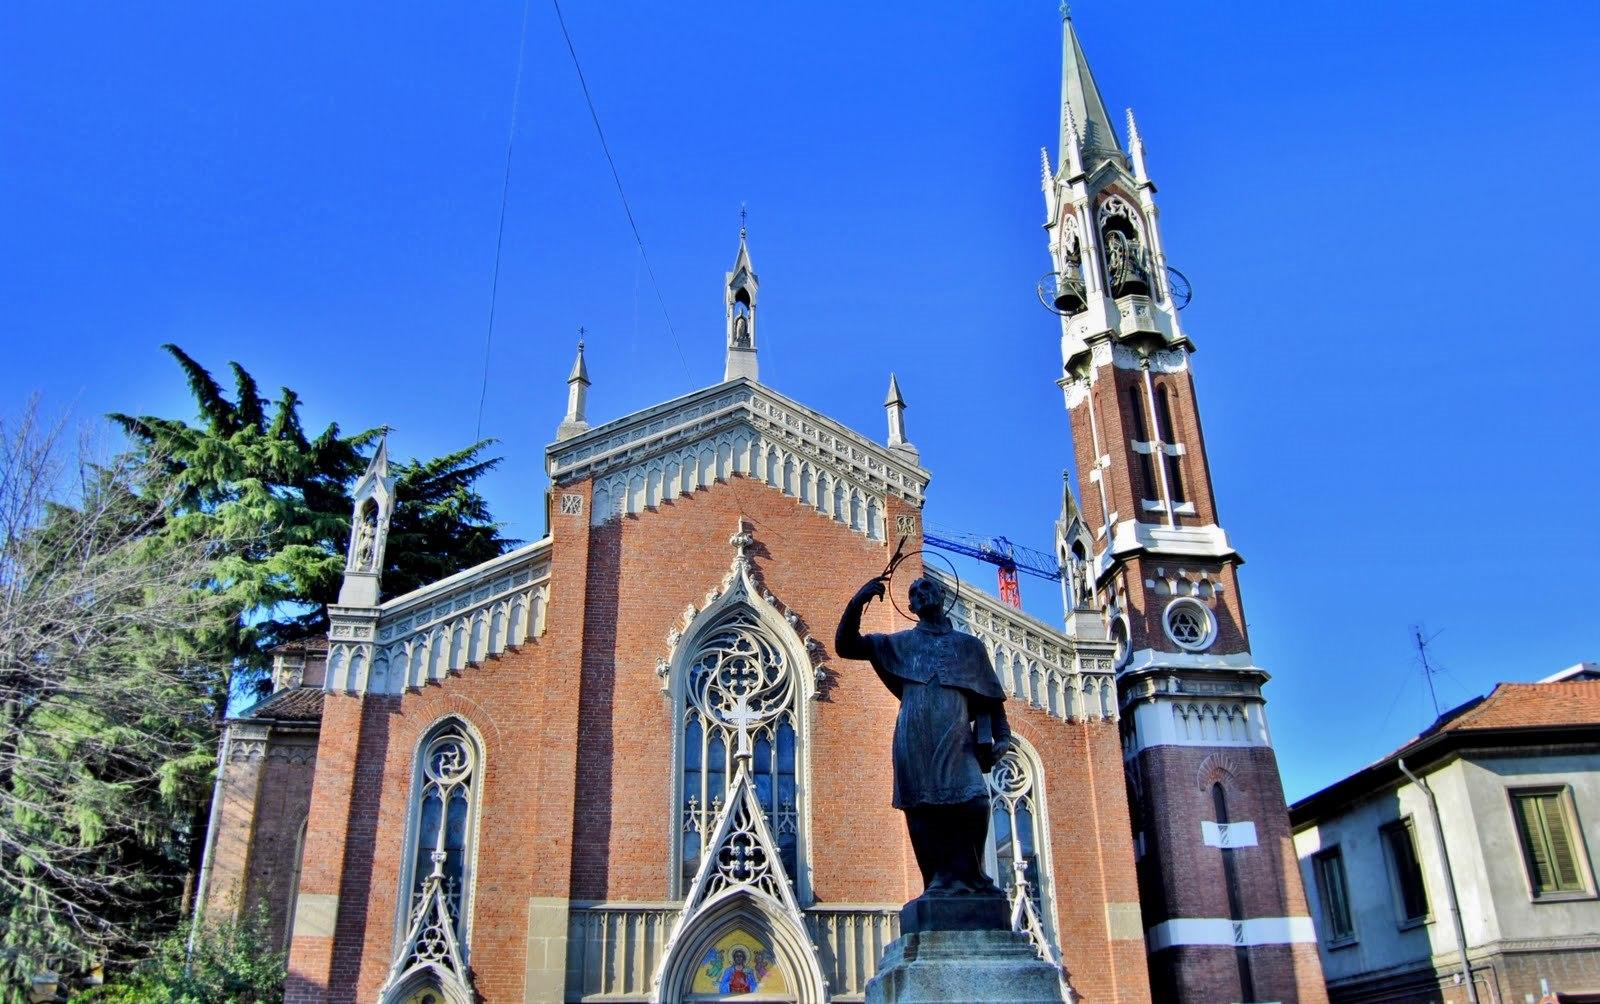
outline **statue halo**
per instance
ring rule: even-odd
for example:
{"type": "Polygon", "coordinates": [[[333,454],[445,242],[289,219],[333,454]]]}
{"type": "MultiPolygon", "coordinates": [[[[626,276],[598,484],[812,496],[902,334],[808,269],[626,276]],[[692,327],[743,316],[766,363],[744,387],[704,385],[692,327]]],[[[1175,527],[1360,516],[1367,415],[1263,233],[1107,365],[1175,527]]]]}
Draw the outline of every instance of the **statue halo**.
{"type": "Polygon", "coordinates": [[[919,620],[916,616],[905,611],[897,601],[894,587],[895,575],[904,559],[914,554],[923,556],[925,566],[927,556],[931,555],[939,559],[949,570],[954,587],[946,587],[946,604],[941,614],[947,618],[959,599],[961,580],[953,564],[947,556],[931,549],[924,548],[898,556],[890,570],[890,577],[886,587],[890,600],[897,612],[908,619],[914,621],[919,620]]]}

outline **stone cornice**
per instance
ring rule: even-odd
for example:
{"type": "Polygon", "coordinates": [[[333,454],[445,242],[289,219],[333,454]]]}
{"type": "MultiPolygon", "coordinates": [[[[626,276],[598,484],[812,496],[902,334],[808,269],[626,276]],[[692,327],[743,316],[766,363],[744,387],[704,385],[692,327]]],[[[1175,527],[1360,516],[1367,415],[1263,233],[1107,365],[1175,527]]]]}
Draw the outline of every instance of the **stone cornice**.
{"type": "Polygon", "coordinates": [[[601,475],[624,469],[740,425],[750,426],[760,436],[782,445],[831,472],[878,493],[898,497],[921,506],[931,474],[906,457],[765,386],[740,377],[643,410],[546,448],[546,470],[553,484],[560,485],[581,477],[601,475]]]}

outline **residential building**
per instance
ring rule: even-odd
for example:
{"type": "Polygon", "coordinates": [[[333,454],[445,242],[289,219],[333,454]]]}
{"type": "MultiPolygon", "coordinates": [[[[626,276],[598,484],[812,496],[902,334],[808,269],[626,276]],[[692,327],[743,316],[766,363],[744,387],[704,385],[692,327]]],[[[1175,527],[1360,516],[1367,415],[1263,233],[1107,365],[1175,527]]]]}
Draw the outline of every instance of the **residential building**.
{"type": "Polygon", "coordinates": [[[1304,884],[1312,891],[1319,947],[1332,1001],[1459,1002],[1469,1000],[1464,973],[1470,971],[1479,1004],[1522,1004],[1555,994],[1554,1001],[1600,1001],[1600,908],[1591,849],[1600,844],[1600,685],[1581,664],[1555,682],[1508,683],[1441,716],[1427,731],[1383,759],[1292,805],[1290,812],[1304,884]]]}

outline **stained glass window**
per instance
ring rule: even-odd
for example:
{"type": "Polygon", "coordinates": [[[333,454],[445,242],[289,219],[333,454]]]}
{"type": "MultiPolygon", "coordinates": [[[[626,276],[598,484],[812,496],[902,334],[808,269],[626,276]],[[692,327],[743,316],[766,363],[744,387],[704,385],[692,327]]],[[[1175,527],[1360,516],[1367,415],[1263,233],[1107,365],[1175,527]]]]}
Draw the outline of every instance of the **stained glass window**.
{"type": "Polygon", "coordinates": [[[680,793],[681,882],[686,888],[697,871],[704,843],[710,838],[732,783],[742,729],[751,747],[751,779],[790,881],[798,880],[800,818],[795,677],[785,652],[747,607],[735,608],[702,633],[689,659],[684,693],[680,793]]]}
{"type": "Polygon", "coordinates": [[[419,798],[415,805],[408,916],[414,914],[421,897],[424,883],[437,866],[441,874],[446,903],[456,928],[456,938],[464,944],[463,906],[466,892],[479,757],[477,745],[460,722],[448,722],[436,729],[422,745],[419,798]]]}
{"type": "Polygon", "coordinates": [[[988,776],[990,794],[991,834],[994,869],[993,876],[1014,906],[1021,888],[1025,891],[1038,929],[1036,938],[1048,937],[1045,926],[1050,913],[1046,904],[1041,845],[1044,839],[1038,785],[1031,763],[1020,751],[1013,749],[1000,760],[988,776]]]}

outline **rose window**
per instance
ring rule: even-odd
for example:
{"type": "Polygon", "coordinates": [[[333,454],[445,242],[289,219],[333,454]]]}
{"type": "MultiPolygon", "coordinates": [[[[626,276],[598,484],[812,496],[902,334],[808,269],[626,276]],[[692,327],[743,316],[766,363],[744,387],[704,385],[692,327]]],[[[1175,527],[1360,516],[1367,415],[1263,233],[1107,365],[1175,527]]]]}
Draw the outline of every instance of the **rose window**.
{"type": "Polygon", "coordinates": [[[1178,646],[1191,650],[1200,650],[1209,646],[1214,638],[1215,622],[1212,614],[1205,606],[1194,600],[1185,598],[1173,602],[1167,609],[1165,616],[1165,627],[1168,635],[1178,646]]]}

